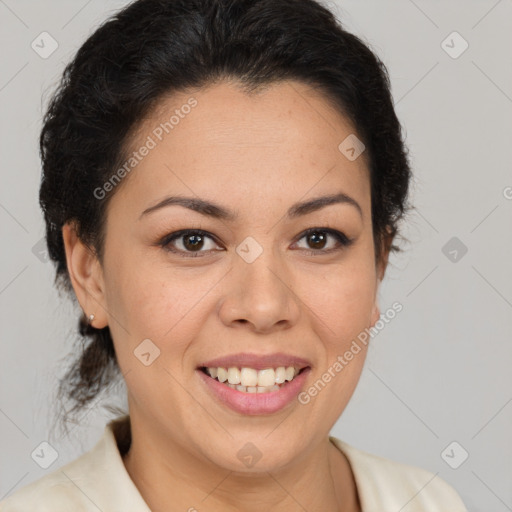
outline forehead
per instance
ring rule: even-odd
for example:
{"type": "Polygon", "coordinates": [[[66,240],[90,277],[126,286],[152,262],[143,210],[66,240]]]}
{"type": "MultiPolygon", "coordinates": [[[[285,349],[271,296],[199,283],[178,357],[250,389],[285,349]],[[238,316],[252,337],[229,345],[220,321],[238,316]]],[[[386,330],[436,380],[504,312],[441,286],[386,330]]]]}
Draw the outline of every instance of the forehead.
{"type": "Polygon", "coordinates": [[[122,187],[136,202],[155,200],[170,192],[228,201],[232,198],[242,199],[273,198],[279,202],[295,202],[307,194],[316,195],[341,191],[358,198],[358,202],[363,203],[369,199],[369,176],[364,153],[352,162],[339,149],[340,143],[356,133],[351,123],[316,90],[299,82],[286,81],[271,85],[255,93],[247,94],[235,83],[222,82],[199,90],[177,93],[162,99],[145,120],[140,123],[130,139],[128,156],[145,146],[152,146],[140,160],[122,187]]]}

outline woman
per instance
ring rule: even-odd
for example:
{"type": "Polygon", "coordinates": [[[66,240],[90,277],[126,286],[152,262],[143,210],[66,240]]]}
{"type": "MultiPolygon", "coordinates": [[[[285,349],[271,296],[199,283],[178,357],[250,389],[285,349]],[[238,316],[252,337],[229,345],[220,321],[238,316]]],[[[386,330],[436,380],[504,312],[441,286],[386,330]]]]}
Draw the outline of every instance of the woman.
{"type": "Polygon", "coordinates": [[[411,173],[384,65],[359,39],[343,30],[329,11],[312,0],[139,0],[126,7],[92,34],[69,65],[45,117],[40,143],[44,170],[39,198],[45,215],[49,255],[56,264],[57,282],[74,293],[84,313],[78,328],[90,342],[63,384],[80,411],[120,372],[127,384],[129,413],[109,423],[99,444],[76,460],[12,494],[1,505],[2,512],[61,511],[294,511],[394,512],[400,510],[465,512],[460,496],[448,484],[425,470],[367,454],[328,434],[354,393],[368,349],[360,336],[379,320],[378,291],[404,214],[411,173]]]}

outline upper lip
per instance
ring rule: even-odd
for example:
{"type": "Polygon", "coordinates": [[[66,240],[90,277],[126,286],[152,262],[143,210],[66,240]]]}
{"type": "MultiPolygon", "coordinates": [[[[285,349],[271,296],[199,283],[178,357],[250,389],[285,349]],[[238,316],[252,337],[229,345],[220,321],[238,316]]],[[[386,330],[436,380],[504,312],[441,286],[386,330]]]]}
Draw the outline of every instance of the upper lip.
{"type": "Polygon", "coordinates": [[[202,363],[199,367],[221,367],[225,368],[234,367],[240,368],[247,367],[259,370],[268,368],[287,367],[291,366],[301,369],[310,366],[311,363],[306,359],[293,355],[282,353],[260,354],[262,355],[247,353],[238,353],[216,358],[202,363]]]}

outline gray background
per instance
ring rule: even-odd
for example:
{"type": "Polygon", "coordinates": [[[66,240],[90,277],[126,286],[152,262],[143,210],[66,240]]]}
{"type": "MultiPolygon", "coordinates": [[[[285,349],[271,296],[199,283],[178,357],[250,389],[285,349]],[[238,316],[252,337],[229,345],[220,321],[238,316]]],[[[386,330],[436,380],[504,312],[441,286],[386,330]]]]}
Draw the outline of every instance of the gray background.
{"type": "MultiPolygon", "coordinates": [[[[332,434],[366,451],[428,469],[456,487],[471,512],[503,512],[512,510],[512,265],[512,169],[512,1],[350,0],[329,3],[349,30],[360,36],[378,53],[389,69],[397,112],[406,132],[415,176],[411,198],[417,209],[404,224],[404,234],[410,241],[401,256],[393,255],[380,293],[382,313],[398,300],[404,310],[375,337],[358,388],[332,434]],[[449,34],[456,30],[470,46],[455,59],[464,42],[449,34]],[[455,470],[462,460],[465,450],[470,456],[455,470]]],[[[127,3],[123,1],[28,1],[0,0],[0,37],[2,64],[0,71],[0,126],[1,164],[0,214],[1,230],[0,316],[1,334],[0,381],[0,498],[70,461],[95,445],[109,416],[102,399],[87,411],[68,437],[57,436],[54,430],[56,377],[62,373],[71,349],[79,310],[53,289],[53,267],[32,250],[45,234],[37,197],[40,175],[37,142],[43,108],[65,64],[104,17],[127,3]],[[45,440],[58,451],[58,459],[45,471],[32,460],[31,453],[45,440]],[[59,43],[56,51],[44,60],[30,45],[45,30],[59,43]]]]}

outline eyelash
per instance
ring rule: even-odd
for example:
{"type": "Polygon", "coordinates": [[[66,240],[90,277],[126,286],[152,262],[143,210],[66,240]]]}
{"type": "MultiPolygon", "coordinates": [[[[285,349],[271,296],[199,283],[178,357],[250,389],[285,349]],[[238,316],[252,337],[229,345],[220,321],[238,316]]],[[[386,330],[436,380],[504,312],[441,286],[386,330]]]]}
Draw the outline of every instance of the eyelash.
{"type": "MultiPolygon", "coordinates": [[[[172,242],[187,235],[198,235],[212,239],[216,243],[215,238],[206,231],[195,229],[185,229],[169,234],[157,243],[165,250],[174,253],[183,255],[186,254],[185,258],[203,257],[200,253],[206,253],[210,251],[199,251],[195,252],[178,250],[170,247],[172,242]]],[[[322,233],[329,234],[335,238],[340,243],[340,247],[328,249],[321,249],[313,250],[303,249],[309,256],[316,256],[333,252],[349,247],[354,241],[354,239],[349,239],[344,233],[328,228],[310,228],[303,232],[297,241],[313,233],[322,233]]]]}

